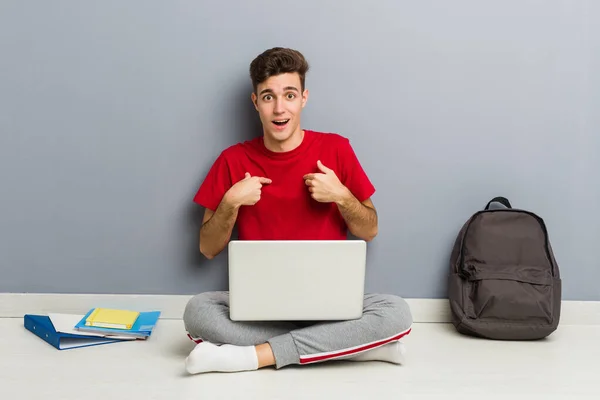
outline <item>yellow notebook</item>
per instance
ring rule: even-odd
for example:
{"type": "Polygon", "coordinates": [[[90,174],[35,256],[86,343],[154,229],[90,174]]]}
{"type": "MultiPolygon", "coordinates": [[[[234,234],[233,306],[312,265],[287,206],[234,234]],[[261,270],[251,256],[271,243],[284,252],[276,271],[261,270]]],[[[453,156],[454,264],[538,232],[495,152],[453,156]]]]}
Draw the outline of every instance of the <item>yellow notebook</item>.
{"type": "Polygon", "coordinates": [[[140,313],[136,311],[123,310],[100,308],[95,308],[93,312],[88,317],[84,325],[104,328],[123,329],[131,329],[138,317],[140,313]]]}

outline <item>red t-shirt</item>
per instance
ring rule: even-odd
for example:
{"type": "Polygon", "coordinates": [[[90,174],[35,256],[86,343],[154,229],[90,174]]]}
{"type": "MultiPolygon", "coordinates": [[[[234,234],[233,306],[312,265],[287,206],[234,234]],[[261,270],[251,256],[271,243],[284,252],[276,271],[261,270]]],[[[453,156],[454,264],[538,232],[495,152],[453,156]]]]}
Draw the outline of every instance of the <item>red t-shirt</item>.
{"type": "Polygon", "coordinates": [[[247,171],[252,175],[270,178],[273,182],[262,187],[261,198],[254,206],[240,206],[237,222],[239,240],[342,240],[347,238],[347,227],[335,203],[320,203],[313,199],[303,179],[304,174],[318,172],[317,159],[333,170],[341,181],[354,195],[361,202],[373,196],[375,189],[358,160],[348,139],[337,134],[306,130],[302,143],[292,151],[280,153],[268,150],[264,145],[262,136],[230,147],[223,151],[212,166],[194,198],[194,202],[215,211],[227,190],[234,184],[243,179],[247,171]]]}

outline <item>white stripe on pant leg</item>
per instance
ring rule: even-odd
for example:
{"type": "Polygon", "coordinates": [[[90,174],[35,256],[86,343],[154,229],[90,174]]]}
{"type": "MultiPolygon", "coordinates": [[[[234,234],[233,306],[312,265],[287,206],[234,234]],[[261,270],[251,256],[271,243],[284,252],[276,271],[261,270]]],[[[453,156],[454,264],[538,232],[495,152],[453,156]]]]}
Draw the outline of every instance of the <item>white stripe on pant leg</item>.
{"type": "Polygon", "coordinates": [[[338,357],[353,355],[376,348],[396,340],[399,340],[410,333],[411,328],[393,336],[380,340],[344,349],[331,352],[325,352],[307,355],[300,355],[300,363],[303,364],[312,363],[327,360],[338,357]]]}

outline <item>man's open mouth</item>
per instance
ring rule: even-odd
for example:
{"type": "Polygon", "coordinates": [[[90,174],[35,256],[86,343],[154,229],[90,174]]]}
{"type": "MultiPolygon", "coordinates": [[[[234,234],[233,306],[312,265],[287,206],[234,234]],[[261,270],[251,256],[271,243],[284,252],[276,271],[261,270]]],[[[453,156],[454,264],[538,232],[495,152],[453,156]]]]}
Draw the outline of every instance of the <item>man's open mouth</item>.
{"type": "Polygon", "coordinates": [[[272,121],[274,124],[281,127],[281,126],[285,126],[289,121],[289,119],[285,119],[283,120],[276,120],[272,121]]]}

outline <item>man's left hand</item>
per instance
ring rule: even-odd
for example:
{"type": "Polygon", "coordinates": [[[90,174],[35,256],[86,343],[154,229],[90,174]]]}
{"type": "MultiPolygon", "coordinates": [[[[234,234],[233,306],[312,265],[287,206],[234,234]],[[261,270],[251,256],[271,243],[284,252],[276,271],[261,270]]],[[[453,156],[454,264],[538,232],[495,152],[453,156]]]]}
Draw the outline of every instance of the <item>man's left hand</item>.
{"type": "Polygon", "coordinates": [[[317,166],[321,173],[312,173],[304,175],[304,180],[311,194],[312,198],[319,202],[328,203],[334,202],[339,203],[349,196],[349,190],[342,184],[333,170],[323,165],[320,160],[317,162],[317,166]]]}

